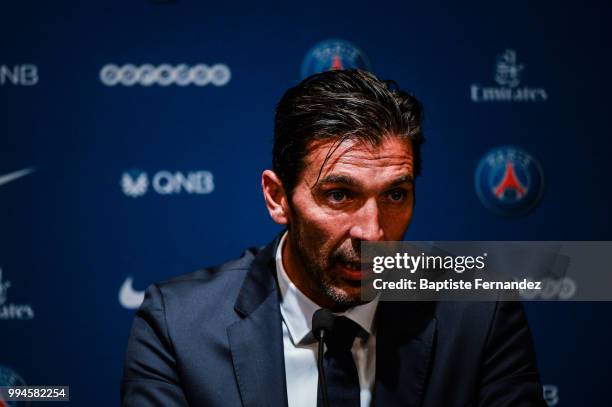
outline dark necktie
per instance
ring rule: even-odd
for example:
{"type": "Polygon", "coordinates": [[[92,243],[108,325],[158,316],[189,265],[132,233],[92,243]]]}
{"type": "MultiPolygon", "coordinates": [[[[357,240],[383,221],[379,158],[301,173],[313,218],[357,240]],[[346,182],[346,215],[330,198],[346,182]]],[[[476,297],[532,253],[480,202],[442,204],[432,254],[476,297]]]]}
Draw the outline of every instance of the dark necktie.
{"type": "MultiPolygon", "coordinates": [[[[357,368],[351,352],[351,348],[358,333],[363,330],[358,324],[346,317],[340,316],[334,318],[334,323],[332,332],[324,337],[327,348],[325,352],[323,362],[328,391],[329,407],[360,407],[360,388],[357,368]]],[[[320,387],[318,391],[317,403],[318,407],[323,407],[322,392],[320,387]]]]}

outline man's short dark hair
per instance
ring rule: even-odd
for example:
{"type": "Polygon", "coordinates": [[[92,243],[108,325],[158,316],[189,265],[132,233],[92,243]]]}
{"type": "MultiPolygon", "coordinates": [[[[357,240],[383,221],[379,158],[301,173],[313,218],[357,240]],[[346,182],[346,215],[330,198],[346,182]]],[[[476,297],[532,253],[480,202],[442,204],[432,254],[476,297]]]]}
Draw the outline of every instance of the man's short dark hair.
{"type": "Polygon", "coordinates": [[[325,162],[339,145],[348,139],[365,141],[377,146],[385,136],[395,136],[408,139],[413,145],[414,177],[420,173],[421,163],[420,147],[424,140],[421,128],[423,116],[422,104],[412,95],[399,89],[394,81],[381,81],[371,73],[361,70],[332,70],[310,76],[284,94],[276,109],[274,135],[273,160],[273,169],[281,180],[287,193],[290,197],[304,167],[304,159],[311,141],[330,140],[334,142],[327,155],[325,162]]]}

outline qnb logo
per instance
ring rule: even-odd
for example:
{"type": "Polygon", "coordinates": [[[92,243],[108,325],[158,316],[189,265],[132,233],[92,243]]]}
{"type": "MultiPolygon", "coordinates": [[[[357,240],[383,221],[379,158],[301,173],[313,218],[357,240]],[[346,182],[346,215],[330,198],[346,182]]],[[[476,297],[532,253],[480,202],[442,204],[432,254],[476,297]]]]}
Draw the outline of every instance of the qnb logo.
{"type": "Polygon", "coordinates": [[[147,86],[157,85],[162,86],[168,86],[172,85],[183,86],[193,85],[198,86],[205,86],[210,84],[216,86],[224,86],[231,80],[231,72],[228,66],[224,64],[216,64],[212,66],[208,66],[204,64],[198,64],[191,67],[184,64],[174,66],[167,64],[156,66],[145,64],[138,66],[131,64],[120,66],[112,64],[106,64],[100,71],[99,77],[102,83],[107,86],[115,86],[119,85],[128,86],[134,86],[136,85],[147,86]]]}
{"type": "Polygon", "coordinates": [[[208,194],[214,191],[214,179],[213,174],[209,171],[193,171],[185,173],[178,171],[173,172],[167,171],[160,171],[154,174],[150,181],[147,173],[139,170],[131,170],[123,173],[120,182],[121,188],[125,195],[135,198],[143,196],[149,191],[149,185],[157,194],[164,195],[168,195],[185,193],[190,194],[208,194]]]}
{"type": "Polygon", "coordinates": [[[38,66],[31,64],[23,64],[19,65],[10,66],[6,65],[0,65],[0,86],[10,85],[17,86],[33,86],[39,83],[38,66]]]}
{"type": "Polygon", "coordinates": [[[519,290],[520,297],[525,300],[568,300],[574,297],[577,290],[577,286],[574,280],[569,277],[564,277],[560,278],[545,278],[541,280],[541,290],[519,290]]]}
{"type": "Polygon", "coordinates": [[[548,384],[547,385],[543,385],[543,396],[545,401],[549,407],[552,407],[558,405],[559,401],[559,390],[557,386],[548,384]]]}
{"type": "Polygon", "coordinates": [[[141,172],[137,170],[132,170],[128,172],[124,172],[121,178],[120,184],[123,191],[125,195],[129,196],[134,198],[142,196],[147,192],[149,186],[149,182],[147,174],[145,172],[141,172]]]}
{"type": "Polygon", "coordinates": [[[494,80],[500,86],[482,86],[478,84],[472,84],[470,88],[470,97],[473,102],[542,102],[548,100],[548,95],[545,89],[537,87],[521,86],[521,75],[525,65],[517,63],[517,52],[511,49],[506,49],[503,53],[497,56],[495,68],[494,80]]]}
{"type": "Polygon", "coordinates": [[[34,318],[34,312],[31,305],[16,304],[10,303],[6,304],[8,297],[8,290],[11,286],[11,282],[9,281],[2,282],[2,269],[0,269],[0,320],[30,320],[34,318]]]}

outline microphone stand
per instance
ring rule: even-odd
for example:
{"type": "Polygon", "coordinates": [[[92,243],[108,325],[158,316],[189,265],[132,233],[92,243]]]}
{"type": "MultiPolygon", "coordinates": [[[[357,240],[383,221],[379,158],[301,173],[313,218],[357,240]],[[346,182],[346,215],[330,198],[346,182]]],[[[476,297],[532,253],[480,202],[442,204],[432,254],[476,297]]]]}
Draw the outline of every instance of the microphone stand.
{"type": "Polygon", "coordinates": [[[321,330],[320,332],[318,344],[318,356],[317,361],[319,382],[322,393],[322,398],[324,407],[329,407],[329,401],[327,391],[327,385],[324,370],[323,362],[324,344],[324,340],[325,330],[321,330]]]}
{"type": "Polygon", "coordinates": [[[334,322],[334,316],[330,310],[322,308],[318,310],[313,314],[312,323],[312,331],[318,341],[318,351],[317,366],[318,370],[319,386],[321,393],[321,399],[323,403],[323,407],[330,407],[328,395],[328,390],[325,376],[323,360],[324,354],[324,337],[327,338],[326,335],[330,335],[333,330],[334,322]]]}

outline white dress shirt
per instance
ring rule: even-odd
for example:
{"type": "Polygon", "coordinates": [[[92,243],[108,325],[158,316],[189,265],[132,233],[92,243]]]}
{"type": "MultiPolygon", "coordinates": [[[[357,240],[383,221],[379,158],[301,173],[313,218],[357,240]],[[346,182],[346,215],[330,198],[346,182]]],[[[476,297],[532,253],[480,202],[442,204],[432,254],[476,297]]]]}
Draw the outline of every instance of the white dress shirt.
{"type": "MultiPolygon", "coordinates": [[[[280,306],[283,322],[283,340],[288,407],[317,407],[318,378],[317,361],[318,352],[317,343],[311,333],[312,316],[320,307],[300,291],[290,280],[283,265],[282,253],[287,234],[286,232],[281,239],[276,252],[276,263],[277,277],[282,297],[280,306]]],[[[351,308],[345,312],[336,314],[346,316],[361,326],[369,335],[367,341],[360,337],[356,338],[351,349],[357,368],[360,386],[360,407],[368,407],[371,403],[375,378],[376,356],[376,344],[374,319],[378,302],[378,297],[371,302],[351,308]]]]}

